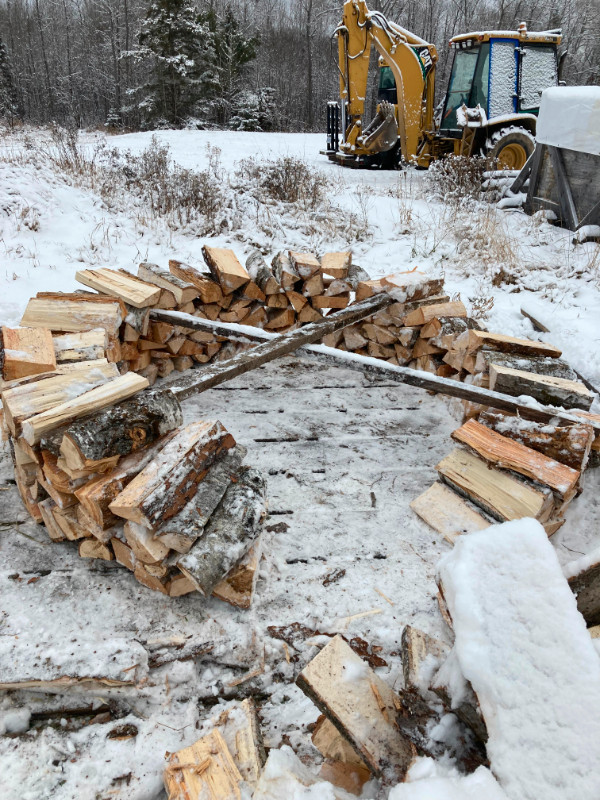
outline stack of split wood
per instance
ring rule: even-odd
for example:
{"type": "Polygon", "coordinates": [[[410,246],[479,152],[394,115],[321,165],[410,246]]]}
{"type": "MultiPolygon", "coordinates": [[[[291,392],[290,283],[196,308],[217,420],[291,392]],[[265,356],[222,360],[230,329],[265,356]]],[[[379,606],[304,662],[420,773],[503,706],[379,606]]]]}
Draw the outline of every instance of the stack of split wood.
{"type": "Polygon", "coordinates": [[[460,367],[470,373],[470,382],[512,396],[527,395],[545,404],[567,408],[581,419],[581,424],[555,425],[530,421],[469,403],[464,404],[466,423],[451,435],[459,446],[437,465],[439,480],[410,505],[423,520],[453,543],[458,535],[488,527],[492,522],[532,517],[541,522],[550,536],[564,524],[566,510],[581,490],[582,475],[599,443],[590,422],[598,422],[597,415],[588,413],[594,397],[561,356],[561,351],[553,345],[479,330],[469,330],[455,337],[450,352],[460,367]]]}
{"type": "MultiPolygon", "coordinates": [[[[232,250],[204,246],[205,268],[196,268],[172,259],[167,270],[148,262],[139,265],[137,277],[123,270],[104,269],[79,271],[75,277],[87,288],[73,294],[41,293],[30,300],[21,324],[65,335],[62,345],[55,339],[54,345],[61,363],[74,360],[74,354],[88,352],[87,358],[104,358],[117,365],[121,374],[132,370],[147,378],[150,384],[174,371],[230,357],[249,345],[206,330],[194,330],[174,322],[152,320],[150,310],[176,311],[215,322],[240,323],[280,334],[321,319],[367,297],[400,288],[392,276],[372,281],[364,270],[352,263],[351,252],[326,252],[319,260],[313,253],[279,252],[269,264],[258,250],[253,252],[243,266],[232,250]]],[[[360,324],[325,338],[327,345],[450,377],[461,371],[443,362],[448,337],[477,325],[467,318],[463,303],[448,301],[441,277],[423,309],[397,302],[360,324]]]]}
{"type": "MultiPolygon", "coordinates": [[[[393,365],[405,366],[462,381],[465,374],[461,364],[455,364],[448,352],[457,336],[473,329],[479,329],[479,325],[475,320],[468,318],[466,309],[462,301],[451,301],[448,296],[439,293],[420,302],[417,307],[399,303],[394,303],[360,323],[325,337],[323,344],[361,355],[382,359],[393,365]]],[[[363,297],[367,287],[372,291],[381,291],[392,284],[393,276],[375,281],[367,281],[356,297],[363,297]]],[[[437,292],[442,291],[443,285],[440,281],[437,292]]]]}
{"type": "MultiPolygon", "coordinates": [[[[77,540],[81,557],[115,560],[132,571],[140,583],[174,597],[195,591],[216,596],[243,607],[249,606],[260,555],[259,535],[265,510],[265,479],[255,470],[241,465],[245,452],[218,421],[201,421],[182,428],[182,411],[176,396],[169,390],[148,389],[148,379],[134,373],[120,375],[117,366],[105,359],[106,328],[53,336],[51,330],[40,328],[2,329],[4,382],[1,391],[3,422],[13,456],[16,482],[24,504],[36,522],[44,523],[52,541],[77,540]]],[[[86,298],[80,303],[81,319],[89,322],[90,304],[99,314],[94,323],[107,322],[107,314],[115,314],[120,306],[110,301],[91,302],[86,298]]],[[[64,321],[52,327],[70,327],[64,321]]]]}

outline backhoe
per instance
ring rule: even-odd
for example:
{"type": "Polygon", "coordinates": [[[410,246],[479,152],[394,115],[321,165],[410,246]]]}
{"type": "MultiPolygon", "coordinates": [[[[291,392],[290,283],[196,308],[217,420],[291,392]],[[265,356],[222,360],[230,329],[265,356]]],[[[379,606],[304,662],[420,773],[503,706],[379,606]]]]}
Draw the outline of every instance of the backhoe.
{"type": "Polygon", "coordinates": [[[449,84],[442,103],[435,107],[435,78],[438,56],[435,46],[389,20],[381,12],[368,10],[365,0],[347,0],[344,5],[343,20],[336,30],[341,100],[328,104],[328,134],[326,155],[342,164],[357,167],[397,168],[403,163],[412,163],[423,169],[445,155],[488,155],[498,169],[520,170],[533,151],[541,91],[558,83],[558,50],[561,40],[560,31],[532,32],[522,22],[517,31],[472,32],[455,36],[449,41],[454,54],[449,84]],[[378,104],[376,117],[364,129],[362,124],[369,79],[369,64],[372,48],[379,54],[378,104]]]}

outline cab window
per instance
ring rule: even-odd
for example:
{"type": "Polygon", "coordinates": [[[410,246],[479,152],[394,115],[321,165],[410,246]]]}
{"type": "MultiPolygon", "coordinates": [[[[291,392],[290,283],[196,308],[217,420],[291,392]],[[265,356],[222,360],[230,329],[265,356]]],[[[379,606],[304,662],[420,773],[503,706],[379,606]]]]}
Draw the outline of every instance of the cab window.
{"type": "Polygon", "coordinates": [[[468,107],[480,48],[475,47],[467,50],[457,50],[455,56],[443,115],[440,127],[444,129],[458,129],[456,114],[457,110],[464,102],[468,107]]]}

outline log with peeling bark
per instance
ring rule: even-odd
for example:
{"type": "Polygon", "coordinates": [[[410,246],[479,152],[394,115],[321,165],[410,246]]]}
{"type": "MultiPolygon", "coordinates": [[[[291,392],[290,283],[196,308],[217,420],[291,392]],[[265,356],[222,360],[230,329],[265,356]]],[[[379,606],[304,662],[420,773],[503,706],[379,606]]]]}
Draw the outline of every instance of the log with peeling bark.
{"type": "Polygon", "coordinates": [[[509,354],[492,350],[482,349],[477,352],[474,369],[478,372],[488,372],[492,364],[532,373],[575,381],[578,379],[574,370],[563,360],[559,358],[541,357],[537,356],[529,357],[509,354]]]}
{"type": "Polygon", "coordinates": [[[235,483],[230,484],[221,501],[206,527],[202,536],[194,545],[188,553],[177,559],[176,565],[203,595],[209,596],[217,585],[240,558],[248,550],[259,535],[263,518],[266,513],[266,485],[264,477],[258,470],[251,468],[242,468],[235,483]]]}
{"type": "Polygon", "coordinates": [[[119,465],[104,474],[98,476],[75,490],[75,495],[90,516],[101,529],[105,530],[122,521],[109,510],[110,503],[119,495],[132,479],[157,457],[162,450],[175,434],[171,432],[147,448],[137,451],[122,459],[119,465]]]}
{"type": "Polygon", "coordinates": [[[410,741],[400,734],[395,724],[395,718],[401,703],[397,695],[350,647],[339,635],[332,639],[302,671],[297,678],[297,684],[346,739],[374,774],[402,781],[413,759],[413,749],[410,741]]]}
{"type": "Polygon", "coordinates": [[[143,262],[138,266],[138,277],[148,283],[155,285],[172,293],[177,305],[182,305],[194,300],[200,295],[198,288],[181,280],[170,272],[154,264],[143,262]]]}
{"type": "Polygon", "coordinates": [[[594,438],[594,432],[592,428],[581,421],[567,427],[561,427],[550,424],[540,424],[530,420],[523,419],[519,416],[509,416],[498,411],[486,410],[479,417],[479,422],[505,436],[512,439],[565,465],[581,472],[586,466],[594,438]]]}
{"type": "Polygon", "coordinates": [[[147,446],[165,434],[181,425],[183,418],[180,404],[174,394],[167,390],[158,389],[141,392],[125,402],[103,410],[98,413],[75,422],[56,433],[62,437],[60,441],[60,452],[70,470],[84,470],[92,468],[99,462],[118,456],[123,456],[147,446]]]}
{"type": "MultiPolygon", "coordinates": [[[[524,419],[570,425],[582,423],[582,418],[558,408],[548,407],[532,402],[520,402],[518,398],[463,383],[444,377],[428,374],[402,366],[393,365],[354,353],[344,352],[323,345],[304,344],[287,349],[285,354],[297,350],[299,356],[310,357],[322,362],[338,365],[445,395],[467,400],[510,413],[518,413],[524,419]]],[[[245,326],[215,322],[173,312],[151,311],[153,317],[198,330],[211,330],[220,335],[241,337],[247,341],[266,343],[285,338],[281,335],[245,326]]],[[[173,383],[173,390],[181,397],[191,396],[194,392],[193,383],[196,376],[190,376],[183,387],[181,380],[173,383]]],[[[354,304],[347,309],[323,321],[328,323],[356,310],[358,304],[354,304]]],[[[225,364],[217,365],[226,372],[237,370],[237,365],[225,364]]],[[[600,421],[592,418],[589,423],[600,435],[600,421]]],[[[210,375],[207,380],[217,386],[221,381],[220,377],[210,375]]],[[[384,294],[368,300],[372,302],[383,298],[386,305],[389,301],[384,294]]],[[[308,329],[304,328],[285,337],[301,335],[308,329]]],[[[200,382],[197,391],[204,391],[204,384],[200,382]]],[[[236,374],[242,374],[255,366],[250,366],[236,374]]],[[[347,320],[341,328],[353,324],[347,320]]],[[[332,330],[325,329],[321,338],[332,330]]]]}
{"type": "Polygon", "coordinates": [[[134,373],[127,373],[77,395],[74,399],[63,402],[26,419],[22,423],[23,438],[31,445],[38,443],[46,433],[79,418],[113,405],[132,396],[148,386],[148,380],[134,373]]]}
{"type": "Polygon", "coordinates": [[[197,492],[178,514],[160,526],[155,533],[156,538],[175,551],[182,554],[187,553],[202,534],[207,523],[220,502],[231,483],[236,478],[246,453],[246,448],[240,445],[236,445],[211,467],[203,481],[198,484],[197,492]]]}
{"type": "Polygon", "coordinates": [[[210,466],[226,451],[235,445],[235,441],[218,420],[193,423],[178,431],[158,455],[153,462],[146,466],[110,504],[109,509],[114,515],[136,522],[154,530],[178,513],[196,493],[198,484],[204,479],[210,466]]]}
{"type": "Polygon", "coordinates": [[[499,365],[492,363],[490,367],[489,385],[491,390],[497,390],[504,393],[516,396],[525,395],[532,397],[540,402],[566,408],[578,408],[589,411],[595,396],[581,382],[529,372],[499,365]]]}
{"type": "Polygon", "coordinates": [[[278,284],[285,290],[293,289],[296,284],[300,282],[302,278],[296,270],[288,253],[281,251],[274,256],[271,264],[274,276],[278,284]]]}
{"type": "Polygon", "coordinates": [[[259,250],[254,250],[246,260],[245,267],[252,279],[263,293],[267,296],[281,292],[281,287],[266,262],[262,254],[259,250]]]}
{"type": "Polygon", "coordinates": [[[81,283],[107,295],[115,297],[136,308],[144,308],[156,304],[160,296],[160,288],[143,282],[128,274],[120,271],[103,268],[98,270],[83,270],[76,273],[76,279],[81,283]]]}
{"type": "Polygon", "coordinates": [[[20,324],[24,327],[46,328],[54,332],[80,332],[100,327],[104,328],[109,336],[117,336],[120,326],[127,314],[127,310],[123,302],[115,298],[97,295],[89,296],[75,294],[39,293],[36,297],[29,300],[20,324]]]}
{"type": "Polygon", "coordinates": [[[506,469],[524,476],[550,488],[562,498],[574,490],[579,480],[581,473],[526,446],[494,431],[472,418],[460,428],[452,433],[453,438],[466,446],[495,467],[506,469]]]}
{"type": "Polygon", "coordinates": [[[51,331],[43,328],[11,328],[4,326],[0,328],[0,373],[3,379],[8,381],[55,370],[56,366],[56,360],[51,331]]]}

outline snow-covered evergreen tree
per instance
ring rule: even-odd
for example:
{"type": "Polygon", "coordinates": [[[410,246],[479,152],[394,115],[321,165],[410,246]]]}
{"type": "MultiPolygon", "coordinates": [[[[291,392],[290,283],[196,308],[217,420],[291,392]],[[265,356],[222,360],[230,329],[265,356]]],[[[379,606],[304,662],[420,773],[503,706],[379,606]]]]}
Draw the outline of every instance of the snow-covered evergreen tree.
{"type": "Polygon", "coordinates": [[[233,103],[233,115],[229,122],[229,126],[232,130],[251,131],[269,131],[273,129],[275,124],[275,90],[268,87],[263,87],[256,90],[243,90],[236,94],[233,103]]]}
{"type": "Polygon", "coordinates": [[[204,109],[206,115],[215,122],[222,125],[227,125],[231,117],[237,113],[240,104],[236,104],[236,97],[241,93],[250,92],[245,80],[248,64],[256,58],[260,38],[244,30],[231,6],[227,6],[222,14],[212,10],[200,16],[200,20],[210,31],[213,48],[213,68],[216,79],[211,85],[206,85],[204,109]]]}
{"type": "Polygon", "coordinates": [[[12,70],[7,50],[1,38],[0,39],[0,118],[8,119],[12,123],[15,118],[19,116],[19,113],[16,89],[12,70]]]}
{"type": "Polygon", "coordinates": [[[140,87],[137,105],[145,124],[159,124],[180,125],[193,111],[198,98],[213,90],[216,76],[213,66],[215,60],[213,38],[208,26],[200,20],[191,0],[151,0],[139,37],[139,49],[127,54],[137,61],[148,59],[151,65],[150,78],[144,86],[140,87]]]}

